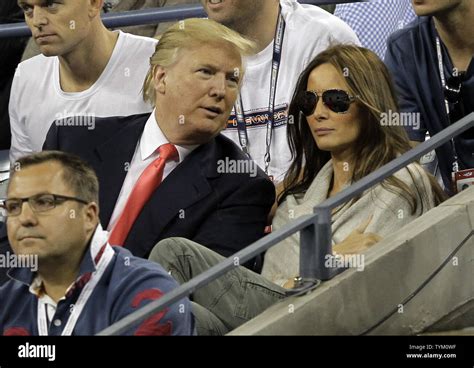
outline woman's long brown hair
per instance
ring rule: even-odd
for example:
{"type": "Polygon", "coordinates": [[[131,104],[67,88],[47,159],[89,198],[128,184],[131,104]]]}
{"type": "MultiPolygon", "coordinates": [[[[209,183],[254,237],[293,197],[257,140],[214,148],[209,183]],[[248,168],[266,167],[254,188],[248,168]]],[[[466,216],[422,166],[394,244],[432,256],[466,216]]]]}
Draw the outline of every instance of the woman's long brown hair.
{"type": "MultiPolygon", "coordinates": [[[[345,78],[350,94],[358,97],[356,101],[359,105],[362,116],[359,136],[353,146],[354,167],[352,173],[352,184],[411,149],[408,137],[402,126],[381,125],[382,114],[397,113],[398,109],[394,87],[389,73],[383,62],[371,50],[351,45],[337,45],[331,47],[317,56],[300,75],[289,110],[289,122],[287,126],[288,141],[292,155],[292,163],[284,179],[284,189],[278,200],[280,204],[287,195],[305,193],[320,170],[331,158],[330,152],[320,150],[316,144],[305,117],[299,111],[295,98],[299,92],[306,90],[310,73],[317,67],[323,64],[329,64],[335,67],[345,78]]],[[[392,175],[381,183],[384,188],[400,195],[408,201],[414,215],[417,211],[419,202],[423,205],[422,199],[426,197],[427,191],[432,191],[436,206],[447,197],[432,175],[428,175],[432,188],[421,188],[414,179],[417,175],[407,169],[414,182],[416,190],[412,190],[404,182],[392,175]]]]}

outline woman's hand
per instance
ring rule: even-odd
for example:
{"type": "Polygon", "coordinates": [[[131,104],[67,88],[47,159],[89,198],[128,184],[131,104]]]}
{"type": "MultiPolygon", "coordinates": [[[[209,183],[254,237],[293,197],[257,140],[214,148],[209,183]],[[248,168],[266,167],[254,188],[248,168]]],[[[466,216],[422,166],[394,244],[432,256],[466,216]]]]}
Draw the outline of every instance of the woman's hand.
{"type": "Polygon", "coordinates": [[[295,284],[294,283],[294,278],[292,278],[288,280],[287,281],[283,286],[283,288],[287,289],[291,289],[294,288],[295,284]]]}
{"type": "Polygon", "coordinates": [[[372,215],[355,229],[341,242],[337,244],[333,247],[333,251],[340,254],[353,254],[360,253],[366,250],[378,242],[383,238],[374,233],[365,233],[366,229],[372,220],[373,216],[372,215]]]}

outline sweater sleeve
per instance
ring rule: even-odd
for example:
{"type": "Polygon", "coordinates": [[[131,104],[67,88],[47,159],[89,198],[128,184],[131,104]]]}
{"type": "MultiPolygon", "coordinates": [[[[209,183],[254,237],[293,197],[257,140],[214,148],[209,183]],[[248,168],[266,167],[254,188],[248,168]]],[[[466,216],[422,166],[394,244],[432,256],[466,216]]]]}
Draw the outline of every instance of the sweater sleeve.
{"type": "MultiPolygon", "coordinates": [[[[417,208],[414,213],[409,200],[396,189],[388,186],[378,185],[371,193],[367,194],[372,202],[373,219],[365,231],[375,233],[383,238],[399,230],[434,207],[434,203],[431,186],[426,173],[418,164],[412,164],[407,167],[397,172],[394,176],[402,181],[417,197],[417,208]]],[[[363,217],[361,222],[367,219],[363,217]]]]}
{"type": "Polygon", "coordinates": [[[417,164],[412,164],[398,172],[394,175],[405,184],[417,197],[417,210],[413,214],[410,202],[401,194],[399,189],[387,185],[383,186],[380,184],[365,192],[361,198],[353,205],[342,209],[339,214],[333,215],[333,239],[336,244],[341,242],[358,226],[372,216],[372,220],[366,229],[364,233],[375,233],[383,238],[399,230],[404,226],[434,207],[434,202],[431,187],[427,175],[421,167],[417,164]]]}

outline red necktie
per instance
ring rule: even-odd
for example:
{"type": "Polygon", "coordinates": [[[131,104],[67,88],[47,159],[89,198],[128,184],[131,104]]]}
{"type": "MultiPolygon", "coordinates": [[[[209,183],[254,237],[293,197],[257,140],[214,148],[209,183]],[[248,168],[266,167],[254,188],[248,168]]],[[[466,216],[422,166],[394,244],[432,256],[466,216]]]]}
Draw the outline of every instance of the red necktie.
{"type": "Polygon", "coordinates": [[[159,153],[159,157],[152,162],[143,172],[136,183],[128,199],[125,207],[119,219],[111,232],[109,239],[109,244],[116,246],[122,246],[126,239],[131,228],[142,209],[162,180],[165,164],[169,160],[173,160],[178,157],[178,153],[174,145],[169,143],[163,145],[158,148],[159,153]]]}

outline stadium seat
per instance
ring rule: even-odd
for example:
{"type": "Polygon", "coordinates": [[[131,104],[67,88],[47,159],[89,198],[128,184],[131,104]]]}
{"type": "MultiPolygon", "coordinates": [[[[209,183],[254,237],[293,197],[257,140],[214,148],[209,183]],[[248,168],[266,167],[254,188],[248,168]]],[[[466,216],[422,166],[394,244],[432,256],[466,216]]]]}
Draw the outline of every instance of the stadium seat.
{"type": "MultiPolygon", "coordinates": [[[[9,159],[9,151],[7,150],[1,150],[0,153],[0,200],[6,198],[6,190],[9,177],[9,170],[10,166],[9,159]]],[[[0,212],[0,221],[2,221],[1,214],[0,212]]]]}

